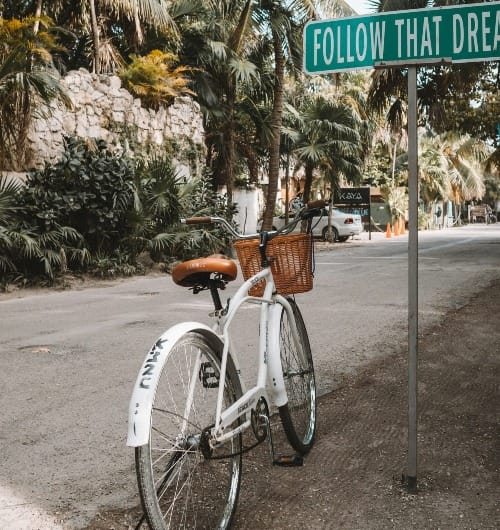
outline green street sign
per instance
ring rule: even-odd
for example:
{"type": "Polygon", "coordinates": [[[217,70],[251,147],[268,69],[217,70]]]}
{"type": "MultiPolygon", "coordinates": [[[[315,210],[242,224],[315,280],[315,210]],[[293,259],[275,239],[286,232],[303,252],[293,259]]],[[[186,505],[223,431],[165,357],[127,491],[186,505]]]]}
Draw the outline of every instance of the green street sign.
{"type": "Polygon", "coordinates": [[[311,74],[339,72],[371,67],[386,64],[395,65],[435,63],[440,61],[463,62],[474,62],[500,59],[500,2],[487,2],[478,4],[470,4],[403,11],[390,12],[364,16],[309,22],[304,29],[304,71],[311,74]]]}

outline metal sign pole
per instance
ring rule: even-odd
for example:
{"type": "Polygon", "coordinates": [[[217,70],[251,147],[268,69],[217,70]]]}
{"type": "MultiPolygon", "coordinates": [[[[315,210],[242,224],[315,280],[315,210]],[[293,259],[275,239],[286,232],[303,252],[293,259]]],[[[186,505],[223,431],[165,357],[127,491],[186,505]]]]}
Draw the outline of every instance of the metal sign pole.
{"type": "Polygon", "coordinates": [[[418,66],[487,61],[498,61],[498,47],[492,44],[492,35],[498,33],[498,23],[500,12],[500,1],[464,5],[388,12],[359,17],[349,17],[320,21],[311,21],[306,24],[303,35],[304,71],[310,74],[338,73],[366,67],[383,68],[408,68],[408,168],[409,214],[408,266],[408,456],[407,485],[409,490],[416,492],[417,488],[417,371],[418,349],[418,147],[417,124],[417,70],[418,66]],[[483,21],[476,29],[478,34],[474,47],[464,45],[463,35],[465,24],[470,20],[483,21]],[[421,46],[417,47],[412,28],[426,28],[421,35],[421,46]],[[371,38],[366,36],[369,30],[371,38]],[[383,34],[384,38],[375,37],[383,34]]]}
{"type": "Polygon", "coordinates": [[[418,353],[418,142],[417,119],[417,66],[408,66],[408,170],[409,214],[408,263],[408,456],[407,487],[410,492],[417,492],[417,375],[418,353]]]}
{"type": "Polygon", "coordinates": [[[372,238],[371,235],[371,218],[372,220],[371,213],[371,189],[369,186],[368,191],[368,199],[369,197],[368,204],[368,217],[369,237],[370,242],[372,238]]]}

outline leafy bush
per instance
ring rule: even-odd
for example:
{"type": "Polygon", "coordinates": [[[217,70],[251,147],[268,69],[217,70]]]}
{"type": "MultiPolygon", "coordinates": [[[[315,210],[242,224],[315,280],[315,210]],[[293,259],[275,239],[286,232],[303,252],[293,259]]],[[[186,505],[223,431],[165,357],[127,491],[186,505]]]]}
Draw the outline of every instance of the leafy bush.
{"type": "Polygon", "coordinates": [[[134,194],[133,207],[128,213],[127,217],[130,228],[130,232],[122,242],[124,246],[131,250],[137,255],[145,251],[149,252],[154,261],[162,261],[171,253],[177,239],[175,226],[179,224],[181,213],[180,195],[181,191],[181,181],[169,158],[154,156],[148,160],[141,160],[137,162],[133,185],[134,194]]]}
{"type": "Polygon", "coordinates": [[[13,281],[29,283],[35,279],[43,277],[51,283],[54,279],[58,271],[65,270],[68,260],[77,261],[82,265],[88,260],[88,254],[85,249],[77,248],[81,242],[81,236],[76,230],[53,223],[48,229],[36,226],[30,226],[28,222],[29,214],[27,210],[19,205],[19,197],[23,189],[22,185],[15,181],[2,177],[0,181],[0,282],[3,286],[13,281]]]}
{"type": "Polygon", "coordinates": [[[167,106],[172,103],[175,97],[185,94],[195,94],[188,88],[190,81],[185,75],[193,69],[183,66],[176,66],[176,57],[172,54],[165,53],[159,50],[152,50],[148,55],[141,57],[132,54],[132,62],[119,73],[125,87],[147,106],[157,110],[161,104],[167,106]]]}
{"type": "Polygon", "coordinates": [[[44,169],[31,170],[28,175],[26,187],[20,195],[20,205],[34,219],[39,229],[50,230],[57,226],[70,226],[79,232],[85,240],[85,245],[91,252],[110,251],[118,247],[121,239],[126,235],[129,228],[127,224],[127,214],[133,205],[133,191],[131,185],[134,173],[133,162],[125,157],[118,157],[109,151],[105,142],[101,140],[96,141],[68,138],[66,142],[66,148],[59,161],[52,165],[46,164],[44,169]]]}
{"type": "Polygon", "coordinates": [[[419,208],[418,215],[418,229],[421,230],[425,230],[430,228],[432,219],[432,214],[426,212],[420,209],[419,208]]]}
{"type": "Polygon", "coordinates": [[[54,281],[58,273],[68,270],[89,272],[100,277],[126,276],[143,272],[142,258],[148,255],[156,262],[193,258],[216,252],[229,252],[230,236],[224,231],[213,226],[194,229],[179,224],[179,217],[217,215],[232,219],[233,210],[227,205],[227,197],[216,195],[209,173],[200,179],[184,183],[177,174],[168,157],[154,157],[148,160],[134,161],[112,154],[103,141],[92,142],[71,138],[66,140],[66,150],[56,163],[30,172],[24,186],[0,179],[0,282],[5,284],[16,279],[25,282],[54,281]]]}
{"type": "Polygon", "coordinates": [[[140,273],[144,273],[144,269],[136,262],[136,256],[132,256],[117,250],[107,254],[103,254],[99,253],[93,256],[92,262],[89,267],[89,271],[93,276],[101,278],[110,278],[130,276],[140,273]]]}

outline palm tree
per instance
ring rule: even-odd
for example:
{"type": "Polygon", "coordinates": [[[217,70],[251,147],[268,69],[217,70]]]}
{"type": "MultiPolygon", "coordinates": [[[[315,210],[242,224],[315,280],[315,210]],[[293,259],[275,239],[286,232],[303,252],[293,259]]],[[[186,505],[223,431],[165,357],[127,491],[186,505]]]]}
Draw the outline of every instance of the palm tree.
{"type": "Polygon", "coordinates": [[[273,47],[274,80],[272,106],[270,122],[271,140],[269,147],[269,159],[268,174],[269,182],[263,221],[263,229],[269,229],[272,225],[279,177],[281,130],[283,114],[283,106],[285,91],[285,73],[287,69],[295,76],[302,70],[302,33],[305,22],[313,18],[322,18],[330,16],[349,15],[354,12],[344,1],[322,0],[317,1],[305,0],[261,0],[253,12],[261,35],[267,35],[273,47]]]}
{"type": "MultiPolygon", "coordinates": [[[[170,14],[170,2],[166,0],[98,0],[98,4],[105,16],[112,17],[116,20],[124,20],[131,24],[132,29],[132,33],[129,39],[129,44],[137,53],[143,44],[145,38],[144,34],[143,23],[157,30],[161,30],[170,33],[171,36],[179,37],[177,27],[175,22],[170,14]]],[[[89,0],[90,6],[97,0],[89,0]]],[[[96,30],[93,25],[93,32],[96,30]]]]}
{"type": "Polygon", "coordinates": [[[439,137],[442,150],[447,160],[449,169],[448,174],[447,185],[445,191],[445,198],[452,200],[455,204],[474,199],[480,199],[484,196],[485,190],[485,186],[483,174],[483,168],[484,164],[491,152],[486,143],[466,135],[451,132],[443,134],[439,137]]]}
{"type": "Polygon", "coordinates": [[[208,151],[207,162],[214,172],[218,184],[226,186],[228,200],[231,201],[238,157],[237,148],[237,131],[243,90],[254,85],[259,79],[257,68],[248,58],[253,46],[257,43],[250,32],[253,0],[238,1],[209,1],[194,25],[191,19],[184,29],[184,45],[179,55],[184,62],[195,67],[193,88],[196,93],[204,115],[207,147],[208,151]]]}
{"type": "Polygon", "coordinates": [[[255,10],[255,17],[260,31],[263,35],[267,34],[273,48],[274,78],[272,108],[270,122],[271,140],[269,146],[268,187],[262,228],[266,230],[271,229],[274,212],[279,175],[281,131],[285,88],[285,70],[287,62],[291,70],[298,70],[301,58],[300,41],[301,30],[307,18],[314,15],[314,7],[311,2],[298,0],[288,2],[277,0],[263,0],[255,10]]]}
{"type": "Polygon", "coordinates": [[[144,42],[144,31],[143,24],[156,29],[164,30],[178,37],[176,25],[170,14],[169,3],[164,0],[92,0],[77,2],[66,0],[57,0],[51,1],[37,0],[33,7],[33,14],[43,13],[50,16],[68,29],[75,31],[78,39],[86,39],[87,35],[91,37],[92,58],[91,62],[93,71],[99,73],[113,69],[122,64],[123,60],[113,45],[108,35],[108,27],[120,28],[119,32],[125,36],[127,41],[127,47],[137,51],[144,42]]]}
{"type": "Polygon", "coordinates": [[[16,170],[23,169],[26,163],[26,146],[29,129],[32,119],[36,115],[43,115],[50,101],[57,98],[69,104],[69,100],[59,82],[60,77],[54,66],[51,53],[59,48],[53,35],[51,22],[46,18],[36,19],[40,24],[41,29],[34,33],[35,19],[31,17],[22,21],[15,19],[7,21],[0,18],[0,162],[4,169],[10,168],[16,170]]]}
{"type": "Polygon", "coordinates": [[[289,112],[286,121],[292,121],[292,127],[284,127],[284,133],[290,140],[292,147],[292,152],[304,166],[305,172],[305,184],[303,194],[303,200],[306,204],[310,199],[314,176],[317,171],[321,171],[329,183],[329,188],[339,187],[341,178],[351,182],[358,183],[361,177],[360,169],[361,163],[361,140],[359,129],[361,122],[350,106],[336,100],[328,100],[320,96],[316,96],[305,104],[303,109],[299,112],[290,107],[286,107],[289,112]]]}
{"type": "MultiPolygon", "coordinates": [[[[436,131],[442,133],[455,125],[450,124],[450,116],[454,121],[458,121],[456,115],[457,109],[456,102],[463,101],[465,109],[469,109],[469,101],[475,98],[480,99],[481,91],[485,92],[482,85],[483,79],[490,79],[490,84],[487,91],[497,91],[500,86],[500,77],[498,73],[498,63],[493,62],[487,63],[471,63],[448,66],[420,68],[417,81],[418,85],[417,89],[420,123],[424,121],[436,131]]],[[[369,93],[368,102],[371,108],[381,113],[385,112],[394,105],[401,105],[401,100],[406,101],[407,95],[407,70],[401,68],[375,69],[369,93]]],[[[425,8],[429,6],[429,0],[371,0],[371,4],[376,12],[425,8]]],[[[450,5],[449,0],[433,0],[432,5],[436,7],[450,5]]],[[[466,124],[461,124],[461,129],[467,133],[466,124]]],[[[389,117],[398,115],[389,110],[389,117]]],[[[487,124],[493,132],[493,124],[487,124]]],[[[474,125],[475,133],[479,127],[474,125]]]]}
{"type": "MultiPolygon", "coordinates": [[[[421,136],[419,144],[419,193],[425,205],[428,215],[432,212],[433,205],[439,200],[451,201],[456,209],[465,201],[482,198],[485,192],[485,187],[483,177],[483,166],[491,152],[483,141],[453,132],[436,135],[428,131],[427,133],[421,136]]],[[[407,154],[405,153],[398,158],[397,165],[403,177],[406,177],[407,154]]]]}

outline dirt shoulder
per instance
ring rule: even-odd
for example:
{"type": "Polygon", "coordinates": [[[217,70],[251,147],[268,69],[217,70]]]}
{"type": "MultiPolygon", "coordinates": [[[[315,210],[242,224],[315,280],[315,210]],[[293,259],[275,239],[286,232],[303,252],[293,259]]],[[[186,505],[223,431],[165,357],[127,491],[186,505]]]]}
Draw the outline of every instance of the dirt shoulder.
{"type": "MultiPolygon", "coordinates": [[[[407,469],[407,364],[405,344],[398,354],[373,363],[341,385],[340,389],[319,398],[317,440],[302,468],[277,468],[271,466],[267,445],[263,444],[246,458],[238,511],[234,528],[238,530],[249,529],[381,529],[396,528],[429,529],[499,529],[500,513],[500,425],[498,418],[498,404],[500,400],[500,329],[498,325],[500,281],[495,281],[463,307],[450,313],[419,341],[419,380],[418,495],[408,494],[400,479],[407,469]]],[[[135,511],[101,514],[86,530],[133,528],[140,514],[135,511]]],[[[289,452],[281,439],[280,427],[277,423],[274,427],[278,444],[283,452],[289,452]]]]}
{"type": "Polygon", "coordinates": [[[247,497],[243,492],[236,528],[311,529],[335,528],[352,529],[423,528],[469,529],[497,528],[500,520],[500,425],[498,419],[498,404],[500,400],[500,332],[498,325],[500,284],[499,280],[460,310],[451,313],[419,342],[419,380],[418,495],[408,495],[400,480],[407,467],[407,367],[406,352],[374,363],[350,380],[339,390],[324,396],[319,401],[319,428],[317,441],[303,469],[277,469],[263,468],[246,476],[243,488],[252,493],[247,497]]]}

